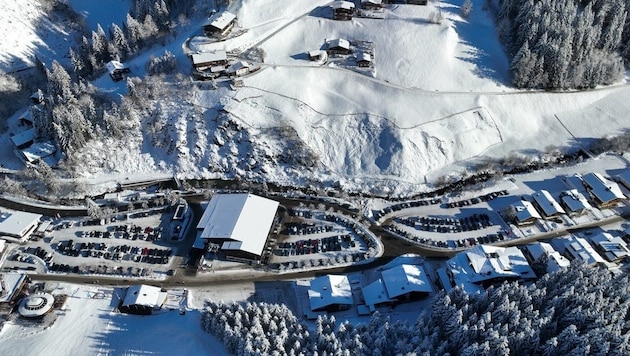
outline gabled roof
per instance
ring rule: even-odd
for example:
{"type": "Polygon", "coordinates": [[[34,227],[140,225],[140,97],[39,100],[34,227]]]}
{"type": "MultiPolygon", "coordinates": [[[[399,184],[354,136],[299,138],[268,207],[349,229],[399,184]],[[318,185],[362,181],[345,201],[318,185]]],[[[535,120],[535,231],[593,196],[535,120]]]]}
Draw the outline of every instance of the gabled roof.
{"type": "Polygon", "coordinates": [[[0,303],[8,302],[12,300],[19,287],[24,281],[26,277],[26,274],[10,273],[0,273],[0,279],[3,283],[0,283],[0,303]]]}
{"type": "Polygon", "coordinates": [[[129,287],[128,287],[123,301],[122,306],[127,306],[136,305],[150,307],[158,307],[162,306],[166,299],[167,293],[162,291],[159,287],[150,286],[146,285],[134,285],[129,287]]]}
{"type": "Polygon", "coordinates": [[[570,265],[570,261],[553,248],[549,243],[541,242],[536,242],[529,244],[525,245],[525,247],[533,259],[534,261],[539,259],[543,254],[547,254],[548,258],[547,271],[548,273],[552,273],[559,270],[567,267],[570,265]]]}
{"type": "Polygon", "coordinates": [[[191,55],[191,57],[193,64],[200,64],[212,62],[227,61],[227,54],[225,50],[215,50],[217,51],[210,52],[196,53],[191,55]]]}
{"type": "Polygon", "coordinates": [[[587,264],[587,265],[602,264],[606,262],[604,260],[585,239],[571,235],[555,238],[551,242],[555,249],[562,253],[564,253],[573,259],[577,259],[587,264]]]}
{"type": "Polygon", "coordinates": [[[521,250],[516,247],[508,247],[506,248],[488,245],[478,245],[467,251],[459,253],[447,261],[447,268],[450,270],[457,285],[468,283],[478,283],[499,278],[535,278],[535,275],[521,250]]]}
{"type": "Polygon", "coordinates": [[[57,150],[54,144],[50,141],[44,142],[37,142],[26,148],[21,150],[21,154],[22,153],[26,161],[32,163],[40,159],[44,160],[48,165],[53,166],[56,164],[56,160],[49,161],[45,159],[52,156],[53,156],[57,150]]]}
{"type": "Polygon", "coordinates": [[[35,129],[31,127],[31,129],[26,130],[12,136],[10,138],[13,143],[16,147],[19,146],[23,145],[34,140],[36,133],[35,129]]]}
{"type": "Polygon", "coordinates": [[[546,216],[552,216],[562,214],[567,214],[564,210],[556,200],[552,196],[547,190],[542,190],[533,193],[532,196],[538,205],[543,211],[546,216]]]}
{"type": "Polygon", "coordinates": [[[224,29],[236,19],[236,15],[230,12],[226,11],[222,11],[214,14],[205,22],[203,26],[211,26],[220,30],[224,29]]]}
{"type": "Polygon", "coordinates": [[[127,68],[125,65],[118,61],[114,60],[110,61],[111,62],[106,63],[106,67],[108,71],[110,74],[118,70],[122,70],[127,68]]]}
{"type": "Polygon", "coordinates": [[[598,173],[589,173],[582,176],[582,180],[587,184],[591,192],[600,203],[604,204],[609,203],[619,199],[625,199],[625,197],[616,183],[607,180],[602,176],[598,173]]]}
{"type": "Polygon", "coordinates": [[[357,61],[364,61],[371,62],[372,60],[372,58],[370,54],[366,52],[359,52],[356,56],[357,61]]]}
{"type": "Polygon", "coordinates": [[[329,49],[333,48],[337,48],[337,47],[346,49],[350,49],[350,45],[349,41],[341,38],[337,39],[334,39],[329,41],[328,43],[328,47],[329,49]]]}
{"type": "Polygon", "coordinates": [[[514,208],[515,213],[515,217],[518,222],[528,221],[532,219],[540,219],[541,217],[540,215],[534,207],[533,204],[525,200],[521,200],[511,206],[514,208]]]}
{"type": "Polygon", "coordinates": [[[201,231],[200,238],[207,239],[232,240],[241,244],[229,244],[225,247],[231,249],[236,249],[257,255],[261,255],[279,203],[275,201],[251,194],[218,194],[213,196],[196,227],[201,231]]]}
{"type": "Polygon", "coordinates": [[[378,304],[391,302],[395,301],[389,297],[384,283],[381,278],[377,279],[377,280],[362,288],[362,292],[365,304],[371,309],[369,310],[374,310],[374,306],[378,304]]]}
{"type": "Polygon", "coordinates": [[[562,202],[570,212],[580,212],[591,208],[591,206],[581,193],[579,193],[577,189],[572,189],[562,193],[560,198],[562,202]]]}
{"type": "Polygon", "coordinates": [[[227,72],[232,73],[236,72],[241,69],[246,68],[250,68],[251,66],[247,62],[240,60],[242,61],[238,61],[232,64],[227,68],[227,72]]]}
{"type": "Polygon", "coordinates": [[[597,234],[590,237],[591,242],[595,245],[599,246],[599,250],[603,253],[603,257],[604,257],[609,261],[616,261],[630,256],[630,251],[627,246],[624,240],[619,237],[613,237],[610,233],[606,232],[602,232],[597,234]]]}
{"type": "Polygon", "coordinates": [[[352,305],[354,302],[350,285],[348,278],[344,275],[325,275],[311,280],[308,292],[311,310],[318,310],[333,305],[352,305]]]}
{"type": "Polygon", "coordinates": [[[412,292],[430,293],[434,291],[428,278],[421,266],[403,264],[381,272],[382,279],[386,288],[389,298],[396,298],[402,295],[412,292]]]}
{"type": "Polygon", "coordinates": [[[354,3],[349,1],[345,1],[341,0],[342,1],[334,1],[331,5],[333,9],[340,9],[349,10],[353,10],[355,7],[354,3]]]}

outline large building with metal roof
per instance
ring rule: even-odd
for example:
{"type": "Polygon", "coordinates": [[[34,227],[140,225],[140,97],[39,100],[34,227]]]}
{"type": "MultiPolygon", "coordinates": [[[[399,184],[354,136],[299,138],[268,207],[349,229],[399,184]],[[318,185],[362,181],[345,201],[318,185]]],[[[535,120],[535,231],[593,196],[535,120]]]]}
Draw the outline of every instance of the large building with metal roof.
{"type": "Polygon", "coordinates": [[[270,231],[274,223],[276,213],[279,202],[251,194],[244,193],[242,194],[218,194],[213,196],[205,210],[197,226],[198,238],[211,243],[220,245],[227,259],[240,260],[258,261],[262,255],[270,231]]]}
{"type": "Polygon", "coordinates": [[[16,242],[22,242],[27,240],[35,229],[37,228],[42,215],[27,212],[17,211],[0,211],[0,239],[16,242]]]}

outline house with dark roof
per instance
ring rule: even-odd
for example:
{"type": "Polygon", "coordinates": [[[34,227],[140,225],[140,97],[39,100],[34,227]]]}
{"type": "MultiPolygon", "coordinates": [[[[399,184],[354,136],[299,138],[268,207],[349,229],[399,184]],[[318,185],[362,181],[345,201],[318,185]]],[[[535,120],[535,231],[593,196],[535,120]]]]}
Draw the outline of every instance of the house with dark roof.
{"type": "Polygon", "coordinates": [[[615,206],[626,199],[625,196],[617,184],[604,178],[600,173],[589,173],[580,177],[593,202],[600,208],[609,208],[615,206]]]}

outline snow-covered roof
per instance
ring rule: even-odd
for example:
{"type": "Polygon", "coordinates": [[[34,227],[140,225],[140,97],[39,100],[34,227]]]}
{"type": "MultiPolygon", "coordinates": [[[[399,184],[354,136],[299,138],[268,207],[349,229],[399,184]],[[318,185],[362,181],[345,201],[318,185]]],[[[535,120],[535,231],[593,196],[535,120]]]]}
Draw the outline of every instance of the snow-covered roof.
{"type": "Polygon", "coordinates": [[[384,283],[387,293],[390,298],[396,298],[402,295],[412,292],[418,292],[429,293],[433,292],[429,278],[421,266],[404,264],[380,272],[384,283]]]}
{"type": "Polygon", "coordinates": [[[44,159],[49,165],[53,166],[55,162],[52,164],[45,160],[47,157],[53,156],[56,152],[56,148],[54,144],[50,141],[44,142],[35,142],[30,146],[26,148],[21,150],[21,152],[24,157],[26,161],[32,163],[40,159],[44,159]]]}
{"type": "Polygon", "coordinates": [[[350,44],[348,40],[340,38],[338,39],[334,39],[329,41],[328,44],[328,48],[335,48],[339,47],[340,48],[348,49],[350,48],[350,44]]]}
{"type": "Polygon", "coordinates": [[[355,7],[354,3],[349,1],[339,0],[341,1],[334,1],[331,5],[333,9],[340,9],[349,10],[353,10],[355,7]]]}
{"type": "Polygon", "coordinates": [[[572,235],[568,235],[551,240],[552,246],[561,253],[567,254],[571,258],[579,260],[589,265],[599,264],[604,264],[605,262],[601,255],[600,256],[585,239],[572,235]]]}
{"type": "Polygon", "coordinates": [[[533,219],[540,219],[541,217],[540,215],[534,207],[533,204],[525,200],[521,200],[516,203],[512,205],[515,212],[515,217],[518,222],[525,222],[529,221],[533,219]]]}
{"type": "Polygon", "coordinates": [[[612,262],[620,260],[630,256],[630,251],[627,246],[625,242],[622,238],[613,236],[607,232],[602,232],[595,235],[589,237],[590,240],[594,245],[599,247],[599,251],[601,251],[603,255],[607,260],[612,262]]]}
{"type": "Polygon", "coordinates": [[[192,60],[195,65],[199,64],[210,63],[214,62],[227,61],[227,52],[224,50],[215,50],[217,51],[209,52],[195,53],[191,55],[192,60]]]}
{"type": "Polygon", "coordinates": [[[315,311],[332,305],[351,305],[354,303],[350,284],[347,276],[343,275],[325,275],[311,280],[308,292],[311,310],[315,311]]]}
{"type": "Polygon", "coordinates": [[[372,58],[370,54],[366,52],[359,52],[356,56],[357,61],[364,61],[371,62],[372,60],[372,58]]]}
{"type": "Polygon", "coordinates": [[[52,309],[54,302],[54,298],[51,294],[47,293],[38,293],[36,294],[30,295],[22,300],[19,306],[18,311],[21,316],[29,318],[35,318],[40,317],[47,313],[52,309]]]}
{"type": "Polygon", "coordinates": [[[547,190],[541,190],[533,193],[532,196],[533,198],[541,209],[542,209],[545,216],[554,216],[567,213],[564,210],[560,205],[547,190]]]}
{"type": "Polygon", "coordinates": [[[232,240],[240,243],[240,245],[230,244],[226,246],[230,249],[236,249],[257,255],[261,255],[279,203],[275,201],[251,194],[218,194],[213,196],[205,210],[197,226],[201,231],[200,237],[204,239],[232,240]]]}
{"type": "Polygon", "coordinates": [[[9,212],[3,210],[0,214],[0,235],[7,235],[12,237],[21,238],[27,237],[28,233],[36,228],[42,215],[28,212],[16,211],[9,212]]]}
{"type": "Polygon", "coordinates": [[[552,273],[559,270],[567,267],[570,265],[570,261],[565,257],[563,256],[551,246],[551,244],[543,242],[535,242],[524,246],[534,261],[540,258],[543,254],[547,254],[548,258],[547,271],[548,273],[552,273]]]}
{"type": "Polygon", "coordinates": [[[8,302],[12,300],[17,290],[24,281],[26,277],[26,274],[12,273],[2,273],[0,276],[0,303],[8,302]]]}
{"type": "Polygon", "coordinates": [[[207,26],[211,26],[219,30],[223,30],[236,19],[236,15],[230,12],[226,11],[215,13],[215,14],[208,18],[208,20],[204,23],[204,27],[207,26]]]}
{"type": "Polygon", "coordinates": [[[625,170],[624,172],[618,175],[617,175],[616,179],[627,188],[630,189],[630,170],[625,170]]]}
{"type": "Polygon", "coordinates": [[[582,180],[587,184],[591,192],[598,201],[603,204],[609,203],[621,199],[625,199],[625,197],[617,184],[613,182],[606,180],[601,174],[597,173],[589,173],[582,176],[582,180]]]}
{"type": "Polygon", "coordinates": [[[560,197],[561,201],[570,212],[581,212],[591,208],[591,206],[581,193],[579,193],[577,189],[574,189],[563,192],[560,197]]]}
{"type": "Polygon", "coordinates": [[[151,307],[158,307],[162,306],[166,299],[167,293],[162,291],[159,287],[144,285],[135,285],[128,287],[123,301],[122,306],[128,306],[135,305],[151,307]]]}
{"type": "Polygon", "coordinates": [[[375,281],[362,288],[362,292],[365,304],[373,311],[375,305],[389,302],[393,302],[393,300],[389,298],[385,285],[382,279],[380,278],[375,281]]]}
{"type": "Polygon", "coordinates": [[[127,68],[127,67],[119,61],[113,60],[106,63],[106,67],[108,71],[110,74],[116,72],[114,71],[123,70],[127,68]]]}
{"type": "Polygon", "coordinates": [[[535,278],[535,275],[521,250],[516,247],[501,247],[486,245],[478,245],[467,251],[459,253],[447,261],[447,267],[452,274],[457,286],[467,283],[478,283],[499,278],[535,278]]]}
{"type": "Polygon", "coordinates": [[[235,62],[228,67],[227,70],[228,73],[234,73],[241,69],[245,68],[249,68],[251,67],[250,64],[245,61],[241,61],[243,60],[235,62]]]}
{"type": "Polygon", "coordinates": [[[36,134],[36,132],[34,128],[29,129],[16,134],[10,137],[11,141],[13,142],[14,146],[18,147],[27,143],[33,141],[36,134]]]}
{"type": "Polygon", "coordinates": [[[362,0],[361,3],[363,4],[367,4],[382,5],[382,0],[362,0]]]}

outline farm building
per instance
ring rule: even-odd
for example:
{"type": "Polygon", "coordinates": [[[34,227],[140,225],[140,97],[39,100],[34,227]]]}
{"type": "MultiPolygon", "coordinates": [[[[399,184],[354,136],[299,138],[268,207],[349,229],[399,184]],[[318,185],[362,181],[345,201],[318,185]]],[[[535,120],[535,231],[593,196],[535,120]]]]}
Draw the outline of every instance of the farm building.
{"type": "Polygon", "coordinates": [[[589,173],[580,177],[585,187],[586,188],[595,204],[600,208],[608,208],[616,206],[619,203],[625,200],[625,197],[618,185],[615,183],[607,180],[598,173],[589,173]]]}
{"type": "Polygon", "coordinates": [[[350,44],[348,40],[343,39],[339,38],[341,39],[335,39],[328,41],[326,47],[326,51],[329,55],[332,54],[341,54],[345,55],[350,53],[350,44]]]}
{"type": "Polygon", "coordinates": [[[130,68],[129,68],[122,63],[118,61],[113,60],[107,63],[106,62],[106,67],[112,80],[117,81],[119,81],[123,79],[125,74],[130,72],[130,68]]]}
{"type": "Polygon", "coordinates": [[[145,315],[151,314],[154,310],[158,310],[162,307],[166,300],[167,294],[165,290],[164,292],[161,288],[147,285],[135,285],[127,288],[124,297],[119,299],[119,304],[118,309],[123,313],[145,315]]]}
{"type": "Polygon", "coordinates": [[[35,129],[31,128],[11,136],[10,139],[16,149],[23,149],[29,147],[34,141],[36,133],[35,129]]]}
{"type": "Polygon", "coordinates": [[[370,67],[372,63],[372,57],[369,53],[365,52],[359,52],[356,56],[356,63],[358,67],[370,67]]]}
{"type": "Polygon", "coordinates": [[[547,190],[541,190],[531,194],[534,200],[534,204],[538,209],[540,211],[547,217],[554,217],[566,214],[564,210],[560,205],[547,190]]]}
{"type": "Polygon", "coordinates": [[[217,244],[221,247],[221,251],[225,253],[227,259],[239,261],[258,261],[262,255],[269,233],[274,222],[276,213],[279,203],[275,201],[251,194],[218,194],[213,196],[205,210],[197,226],[198,238],[206,242],[217,244]]]}
{"type": "Polygon", "coordinates": [[[225,66],[228,62],[227,58],[227,54],[225,50],[216,50],[218,51],[210,52],[196,53],[191,55],[191,59],[194,67],[197,70],[205,70],[217,66],[225,66]]]}
{"type": "Polygon", "coordinates": [[[342,1],[334,1],[331,5],[333,14],[332,15],[333,20],[351,20],[354,14],[355,6],[353,2],[341,0],[342,1]]]}
{"type": "Polygon", "coordinates": [[[313,279],[310,283],[310,287],[308,291],[309,300],[312,311],[335,311],[349,309],[354,303],[351,287],[347,276],[337,275],[327,275],[313,279]]]}
{"type": "Polygon", "coordinates": [[[225,36],[234,26],[236,19],[236,15],[227,11],[222,11],[214,14],[206,20],[203,25],[204,30],[206,34],[210,35],[214,35],[225,36]]]}
{"type": "Polygon", "coordinates": [[[42,216],[43,215],[26,212],[18,211],[7,212],[9,211],[0,211],[0,238],[10,241],[17,242],[21,242],[26,241],[39,225],[39,221],[42,216]]]}

